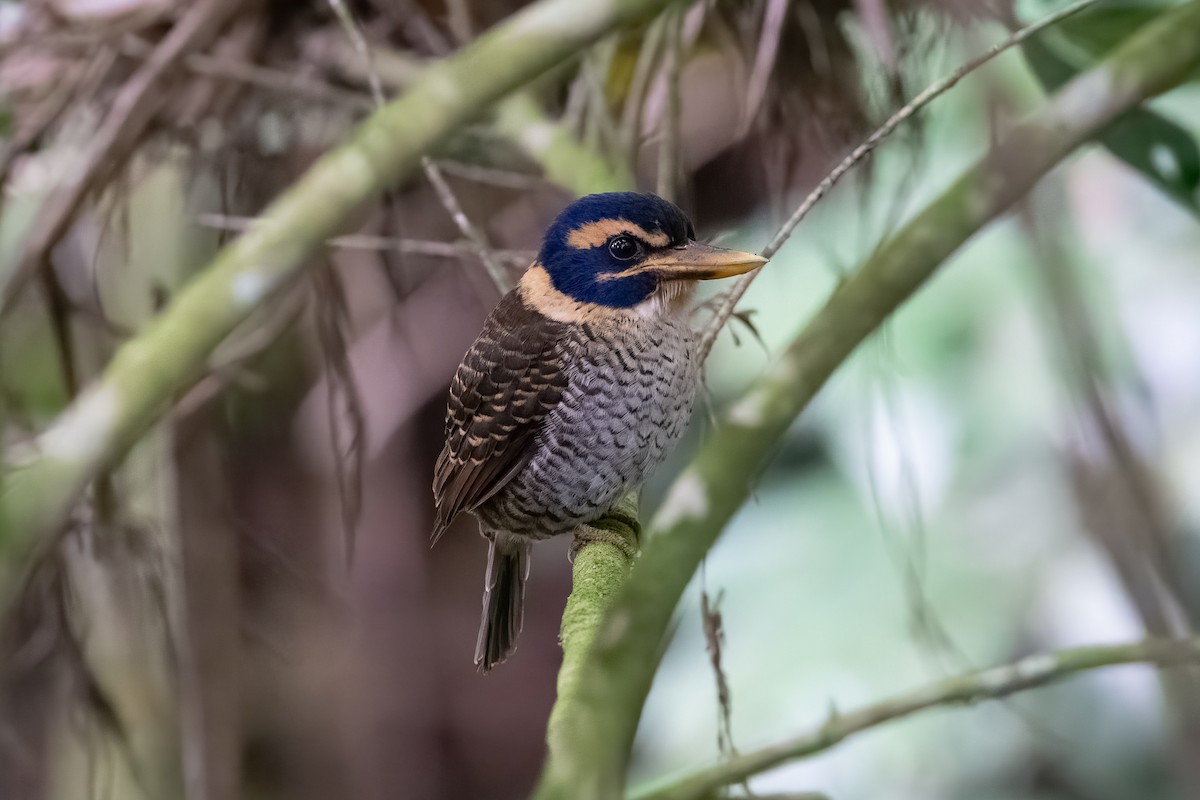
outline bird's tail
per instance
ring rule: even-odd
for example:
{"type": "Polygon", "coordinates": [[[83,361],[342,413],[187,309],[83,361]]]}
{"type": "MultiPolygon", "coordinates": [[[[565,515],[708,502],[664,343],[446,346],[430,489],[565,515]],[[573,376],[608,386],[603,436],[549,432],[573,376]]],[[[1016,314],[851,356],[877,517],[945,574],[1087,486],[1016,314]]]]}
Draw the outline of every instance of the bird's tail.
{"type": "Polygon", "coordinates": [[[507,541],[502,536],[494,536],[489,542],[488,562],[481,623],[473,662],[484,672],[505,660],[515,648],[516,639],[522,628],[524,587],[529,572],[530,558],[530,545],[507,541]]]}

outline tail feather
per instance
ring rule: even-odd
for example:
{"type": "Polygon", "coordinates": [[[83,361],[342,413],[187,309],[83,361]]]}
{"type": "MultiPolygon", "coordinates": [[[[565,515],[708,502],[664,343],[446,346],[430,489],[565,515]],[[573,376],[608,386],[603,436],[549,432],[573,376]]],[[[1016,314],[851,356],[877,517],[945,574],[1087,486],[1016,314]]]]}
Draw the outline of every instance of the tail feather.
{"type": "Polygon", "coordinates": [[[484,673],[504,661],[515,648],[516,640],[522,628],[524,588],[530,565],[530,546],[493,540],[489,542],[488,562],[481,623],[476,644],[474,662],[484,673]]]}

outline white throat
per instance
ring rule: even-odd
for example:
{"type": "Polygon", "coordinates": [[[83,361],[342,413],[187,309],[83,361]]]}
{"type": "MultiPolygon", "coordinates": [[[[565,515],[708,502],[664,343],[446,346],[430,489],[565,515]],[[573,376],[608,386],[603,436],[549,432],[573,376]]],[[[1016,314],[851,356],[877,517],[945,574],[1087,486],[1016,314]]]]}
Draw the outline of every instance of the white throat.
{"type": "Polygon", "coordinates": [[[653,319],[684,314],[688,312],[695,289],[695,284],[690,281],[667,281],[660,284],[651,296],[634,307],[635,313],[644,318],[653,319]]]}

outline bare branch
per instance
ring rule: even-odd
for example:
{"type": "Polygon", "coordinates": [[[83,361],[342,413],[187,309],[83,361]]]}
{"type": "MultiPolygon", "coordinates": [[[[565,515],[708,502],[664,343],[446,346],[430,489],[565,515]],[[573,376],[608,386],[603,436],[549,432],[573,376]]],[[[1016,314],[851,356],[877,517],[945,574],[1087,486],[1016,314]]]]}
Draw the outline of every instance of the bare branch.
{"type": "Polygon", "coordinates": [[[487,270],[497,289],[503,294],[511,288],[509,278],[503,266],[494,255],[483,231],[473,224],[464,211],[461,204],[438,167],[433,160],[426,155],[421,162],[426,176],[434,188],[442,204],[487,270]]]}
{"type": "Polygon", "coordinates": [[[789,4],[787,0],[767,0],[764,11],[761,36],[755,51],[755,60],[748,83],[744,116],[741,126],[742,136],[749,131],[766,96],[770,77],[776,62],[784,23],[789,4]]]}
{"type": "MultiPolygon", "coordinates": [[[[286,71],[249,62],[219,58],[201,53],[194,53],[183,59],[182,63],[185,68],[198,75],[241,83],[268,91],[292,95],[312,101],[347,106],[361,110],[370,110],[373,101],[361,91],[343,89],[308,76],[300,71],[286,71]]],[[[146,58],[154,52],[154,45],[138,37],[128,36],[121,40],[121,54],[137,58],[146,58]]]]}
{"type": "MultiPolygon", "coordinates": [[[[379,251],[390,251],[406,255],[419,255],[439,258],[458,259],[475,255],[477,250],[466,241],[450,242],[390,237],[367,234],[349,234],[328,239],[324,244],[330,247],[379,251]]],[[[212,229],[245,232],[259,222],[259,218],[235,216],[211,213],[204,213],[197,216],[198,224],[212,229]]],[[[527,265],[536,254],[531,250],[519,250],[497,249],[491,251],[493,256],[510,263],[527,265]]]]}
{"type": "Polygon", "coordinates": [[[327,0],[346,36],[363,63],[372,98],[376,106],[382,106],[385,101],[382,83],[374,65],[372,53],[360,26],[343,0],[327,0]]]}
{"type": "Polygon", "coordinates": [[[66,232],[88,193],[117,171],[149,127],[154,115],[171,95],[162,90],[162,82],[172,68],[189,53],[205,45],[242,6],[234,0],[207,0],[190,6],[185,14],[119,92],[102,124],[90,143],[83,164],[67,185],[54,192],[39,211],[37,220],[26,238],[13,276],[0,295],[0,316],[10,311],[17,297],[44,263],[52,249],[66,232]]]}
{"type": "MultiPolygon", "coordinates": [[[[847,172],[874,151],[877,146],[907,120],[959,83],[962,79],[993,59],[1042,30],[1094,4],[1098,0],[1080,0],[1059,11],[1049,15],[1028,26],[1017,31],[985,53],[965,63],[947,77],[929,86],[896,112],[840,162],[808,195],[788,220],[784,223],[760,254],[770,259],[783,245],[801,221],[847,172]]],[[[707,357],[718,334],[757,275],[756,271],[741,277],[727,293],[723,302],[702,334],[699,349],[702,359],[707,357]]]]}
{"type": "MultiPolygon", "coordinates": [[[[484,265],[497,288],[502,294],[510,289],[508,277],[503,267],[493,255],[483,232],[471,222],[437,164],[427,155],[423,155],[421,161],[422,170],[434,188],[443,206],[484,265]]],[[[342,0],[328,0],[355,50],[361,57],[376,106],[382,106],[385,101],[382,81],[374,66],[372,52],[357,22],[342,0]]]]}
{"type": "Polygon", "coordinates": [[[847,712],[833,712],[825,722],[806,732],[771,746],[736,756],[718,765],[656,787],[649,787],[632,793],[631,800],[699,800],[710,797],[713,790],[738,782],[787,762],[807,757],[830,749],[850,736],[928,709],[997,699],[1050,684],[1081,673],[1119,665],[1139,663],[1165,667],[1200,662],[1200,639],[1153,639],[1142,642],[1119,645],[1085,647],[1029,656],[1008,665],[966,673],[847,712]]]}
{"type": "Polygon", "coordinates": [[[682,9],[678,8],[669,11],[665,16],[664,23],[666,27],[666,49],[663,66],[666,98],[665,108],[661,120],[661,139],[659,145],[657,172],[657,194],[669,200],[679,203],[681,166],[681,153],[680,123],[682,110],[680,83],[682,67],[682,31],[684,16],[682,9]]]}

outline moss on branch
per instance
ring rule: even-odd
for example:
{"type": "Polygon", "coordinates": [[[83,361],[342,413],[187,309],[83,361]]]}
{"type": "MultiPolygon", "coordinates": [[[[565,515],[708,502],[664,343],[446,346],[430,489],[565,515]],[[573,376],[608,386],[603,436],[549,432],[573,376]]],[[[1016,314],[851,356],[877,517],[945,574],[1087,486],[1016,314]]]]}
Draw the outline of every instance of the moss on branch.
{"type": "Polygon", "coordinates": [[[558,698],[548,724],[547,738],[550,743],[571,736],[565,727],[571,725],[574,719],[571,709],[579,693],[581,668],[608,609],[632,567],[634,556],[638,548],[641,529],[638,519],[638,495],[630,494],[605,516],[590,526],[584,526],[575,532],[572,590],[563,613],[560,636],[564,656],[557,680],[558,698]]]}
{"type": "Polygon", "coordinates": [[[580,196],[592,193],[631,190],[635,183],[632,175],[626,167],[612,164],[598,151],[582,143],[566,125],[548,118],[535,97],[527,93],[519,93],[498,105],[495,121],[497,131],[507,137],[528,157],[541,166],[546,178],[580,196]]]}

